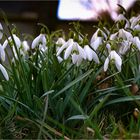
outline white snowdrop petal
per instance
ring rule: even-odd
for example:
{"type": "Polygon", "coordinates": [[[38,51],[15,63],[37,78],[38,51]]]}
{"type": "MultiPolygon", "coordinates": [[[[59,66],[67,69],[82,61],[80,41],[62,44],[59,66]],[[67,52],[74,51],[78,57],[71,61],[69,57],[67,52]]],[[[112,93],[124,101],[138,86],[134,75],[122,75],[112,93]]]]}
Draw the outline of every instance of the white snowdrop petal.
{"type": "Polygon", "coordinates": [[[74,43],[73,39],[70,38],[67,42],[68,47],[69,46],[74,43]]]}
{"type": "Polygon", "coordinates": [[[127,20],[124,16],[123,14],[119,14],[115,21],[127,20]]]}
{"type": "Polygon", "coordinates": [[[80,66],[80,65],[82,62],[83,59],[79,54],[78,57],[77,61],[76,66],[80,66]]]}
{"type": "Polygon", "coordinates": [[[140,25],[136,25],[134,28],[134,30],[140,31],[140,25]]]}
{"type": "Polygon", "coordinates": [[[56,55],[59,56],[62,51],[69,46],[74,43],[73,40],[74,39],[70,39],[60,47],[56,55]]]}
{"type": "Polygon", "coordinates": [[[66,42],[65,41],[62,37],[60,39],[59,37],[56,43],[58,45],[62,45],[66,42]]]}
{"type": "Polygon", "coordinates": [[[139,16],[137,17],[133,17],[130,19],[131,25],[132,30],[136,25],[140,19],[139,20],[139,16]]]}
{"type": "Polygon", "coordinates": [[[92,51],[94,51],[87,45],[85,45],[84,48],[84,50],[86,54],[88,60],[91,61],[93,57],[92,55],[92,51]]]}
{"type": "Polygon", "coordinates": [[[109,62],[109,58],[107,57],[104,64],[104,71],[106,72],[108,68],[109,62]]]}
{"type": "Polygon", "coordinates": [[[57,50],[57,54],[55,55],[59,56],[64,49],[67,48],[67,42],[64,44],[57,50]]]}
{"type": "Polygon", "coordinates": [[[5,49],[8,44],[8,40],[5,40],[3,44],[3,48],[5,49]]]}
{"type": "Polygon", "coordinates": [[[22,43],[24,51],[28,51],[30,48],[28,42],[24,40],[22,43]]]}
{"type": "Polygon", "coordinates": [[[99,29],[97,29],[95,33],[93,35],[91,39],[90,44],[91,44],[95,41],[98,36],[97,37],[99,29]]]}
{"type": "Polygon", "coordinates": [[[109,55],[106,59],[104,65],[104,70],[105,72],[108,68],[109,62],[110,60],[114,60],[115,62],[116,67],[120,73],[121,69],[122,63],[122,61],[121,57],[115,52],[117,51],[112,50],[114,51],[111,51],[109,55]]]}
{"type": "Polygon", "coordinates": [[[9,78],[9,77],[7,72],[5,68],[0,64],[0,70],[2,73],[4,77],[8,82],[9,78]]]}
{"type": "Polygon", "coordinates": [[[111,46],[108,42],[106,45],[106,49],[107,47],[109,54],[111,51],[111,46]]]}
{"type": "Polygon", "coordinates": [[[75,66],[79,66],[81,63],[83,59],[81,56],[74,53],[73,55],[72,53],[72,63],[75,64],[77,65],[75,66]]]}
{"type": "Polygon", "coordinates": [[[114,50],[110,52],[109,56],[110,60],[115,59],[114,53],[115,55],[114,51],[115,52],[114,50]]]}
{"type": "Polygon", "coordinates": [[[119,62],[119,58],[118,60],[116,59],[115,59],[115,64],[119,72],[121,72],[121,69],[122,61],[121,58],[119,62]]]}
{"type": "Polygon", "coordinates": [[[119,53],[123,55],[130,49],[131,42],[125,40],[121,42],[120,46],[119,53]]]}
{"type": "Polygon", "coordinates": [[[68,47],[65,52],[64,57],[65,60],[69,57],[71,53],[73,48],[73,44],[72,44],[69,46],[68,47]]]}
{"type": "Polygon", "coordinates": [[[96,51],[101,43],[102,43],[102,38],[101,37],[97,37],[97,39],[93,42],[91,43],[91,47],[96,51]]]}
{"type": "Polygon", "coordinates": [[[115,52],[114,51],[114,55],[115,59],[119,65],[122,65],[122,60],[120,56],[115,52]]]}
{"type": "Polygon", "coordinates": [[[42,44],[46,45],[47,41],[46,40],[45,34],[41,34],[40,40],[42,43],[42,44]]]}
{"type": "Polygon", "coordinates": [[[82,58],[86,59],[86,54],[83,48],[77,43],[76,44],[77,48],[79,52],[79,54],[82,58]]]}
{"type": "Polygon", "coordinates": [[[135,37],[135,43],[139,51],[140,51],[140,39],[137,37],[135,37]]]}
{"type": "Polygon", "coordinates": [[[115,62],[115,64],[119,72],[121,72],[122,60],[123,59],[117,59],[116,57],[115,62]]]}
{"type": "Polygon", "coordinates": [[[31,48],[33,49],[39,44],[40,40],[41,34],[35,38],[32,43],[31,48]]]}
{"type": "Polygon", "coordinates": [[[115,34],[111,34],[110,39],[111,40],[113,40],[117,38],[118,33],[113,33],[115,34]]]}
{"type": "Polygon", "coordinates": [[[133,23],[136,19],[137,18],[133,16],[133,17],[130,18],[130,21],[132,25],[132,21],[133,23]]]}
{"type": "MultiPolygon", "coordinates": [[[[21,42],[19,38],[14,34],[13,33],[13,37],[17,48],[20,48],[21,44],[21,42]]],[[[11,40],[12,42],[12,37],[11,40]]]]}
{"type": "Polygon", "coordinates": [[[120,56],[115,52],[117,51],[111,51],[110,55],[111,57],[111,61],[112,59],[115,60],[115,64],[119,72],[121,71],[122,60],[120,56]]]}
{"type": "Polygon", "coordinates": [[[1,59],[4,63],[5,59],[5,51],[1,46],[0,49],[0,53],[1,59]]]}
{"type": "Polygon", "coordinates": [[[90,61],[93,60],[97,63],[99,63],[99,59],[96,53],[87,45],[85,45],[84,49],[88,60],[90,61]]]}
{"type": "Polygon", "coordinates": [[[75,53],[73,54],[72,55],[72,63],[75,64],[76,64],[78,57],[75,53]]]}
{"type": "Polygon", "coordinates": [[[60,56],[57,56],[58,61],[60,64],[63,60],[60,56]]]}
{"type": "Polygon", "coordinates": [[[128,32],[123,29],[120,29],[119,32],[119,38],[121,38],[125,39],[129,41],[132,41],[133,37],[131,33],[128,32]]]}
{"type": "Polygon", "coordinates": [[[119,50],[119,52],[122,56],[123,55],[127,52],[128,48],[127,46],[121,46],[119,50]]]}
{"type": "Polygon", "coordinates": [[[99,59],[97,55],[94,51],[92,51],[93,59],[97,64],[101,63],[99,61],[99,59]]]}

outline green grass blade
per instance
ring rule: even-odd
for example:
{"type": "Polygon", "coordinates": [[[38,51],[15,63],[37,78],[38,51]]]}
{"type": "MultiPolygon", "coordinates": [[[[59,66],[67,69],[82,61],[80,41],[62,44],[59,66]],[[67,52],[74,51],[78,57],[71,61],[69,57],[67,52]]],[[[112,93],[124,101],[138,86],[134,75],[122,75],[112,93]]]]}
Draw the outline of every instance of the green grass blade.
{"type": "Polygon", "coordinates": [[[82,75],[71,82],[67,85],[61,90],[57,93],[56,94],[54,97],[55,98],[56,97],[71,87],[83,79],[89,75],[93,72],[93,69],[92,69],[88,71],[82,75]]]}
{"type": "Polygon", "coordinates": [[[105,104],[106,106],[109,105],[110,105],[118,103],[127,102],[131,102],[135,101],[140,100],[140,95],[136,95],[138,96],[131,96],[123,97],[112,100],[105,104]]]}

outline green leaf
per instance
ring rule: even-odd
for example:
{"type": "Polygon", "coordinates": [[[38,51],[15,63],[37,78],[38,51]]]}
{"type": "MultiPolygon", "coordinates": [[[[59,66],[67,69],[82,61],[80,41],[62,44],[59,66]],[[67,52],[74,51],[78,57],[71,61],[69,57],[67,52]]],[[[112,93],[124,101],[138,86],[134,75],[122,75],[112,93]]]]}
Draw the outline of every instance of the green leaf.
{"type": "Polygon", "coordinates": [[[37,117],[39,118],[40,117],[36,114],[37,113],[33,111],[35,110],[33,110],[28,106],[21,102],[15,99],[5,96],[0,96],[0,98],[6,101],[6,100],[10,101],[15,102],[21,105],[25,108],[32,113],[37,117]]]}
{"type": "Polygon", "coordinates": [[[119,103],[125,102],[129,102],[133,101],[140,100],[140,95],[136,95],[138,96],[130,96],[118,98],[110,101],[106,104],[105,103],[106,107],[108,105],[119,103]]]}
{"type": "Polygon", "coordinates": [[[57,93],[56,94],[54,97],[55,98],[56,97],[71,87],[86,77],[93,72],[93,69],[92,69],[88,71],[82,75],[71,82],[67,85],[61,90],[57,93]]]}

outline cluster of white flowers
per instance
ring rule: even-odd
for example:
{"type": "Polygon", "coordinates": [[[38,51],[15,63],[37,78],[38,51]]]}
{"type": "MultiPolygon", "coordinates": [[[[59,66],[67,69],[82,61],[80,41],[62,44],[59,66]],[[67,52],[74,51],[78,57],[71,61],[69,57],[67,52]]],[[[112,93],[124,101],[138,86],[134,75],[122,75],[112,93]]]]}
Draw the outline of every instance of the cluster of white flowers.
{"type": "Polygon", "coordinates": [[[139,32],[140,31],[140,27],[139,23],[140,19],[140,16],[134,17],[133,17],[129,20],[128,21],[126,17],[123,16],[125,15],[120,14],[116,20],[116,24],[118,31],[112,34],[110,34],[110,36],[109,40],[111,41],[111,40],[116,42],[118,44],[116,50],[112,50],[111,44],[108,45],[111,47],[106,46],[107,48],[111,48],[109,50],[109,55],[106,60],[104,64],[104,71],[106,71],[108,67],[109,59],[112,60],[112,59],[115,60],[115,64],[119,72],[120,71],[121,71],[122,60],[121,57],[126,54],[130,49],[130,47],[132,52],[134,48],[134,47],[138,47],[137,48],[140,52],[140,39],[137,33],[135,36],[134,33],[135,31],[139,32]],[[121,24],[122,28],[119,28],[119,24],[121,24]]]}
{"type": "MultiPolygon", "coordinates": [[[[140,16],[134,17],[128,20],[124,15],[121,14],[117,17],[115,25],[111,30],[106,28],[107,27],[98,28],[95,32],[91,38],[92,39],[88,42],[89,41],[84,42],[84,38],[79,37],[79,42],[76,38],[76,42],[74,38],[70,38],[67,40],[63,39],[65,38],[59,37],[58,39],[55,43],[56,49],[56,55],[59,62],[60,63],[69,59],[74,65],[79,66],[84,61],[93,61],[98,64],[101,62],[105,62],[104,63],[103,67],[106,72],[109,66],[109,63],[115,63],[115,65],[119,72],[121,71],[122,65],[122,60],[123,56],[127,54],[129,50],[133,51],[137,48],[140,52],[140,16]],[[100,56],[100,61],[98,55],[101,55],[101,53],[104,57],[100,56]]],[[[17,61],[18,59],[17,49],[21,56],[25,57],[30,49],[34,49],[37,47],[41,52],[46,53],[48,49],[47,42],[47,35],[44,33],[42,33],[36,37],[35,38],[32,42],[31,47],[26,40],[21,41],[19,37],[14,33],[3,42],[3,44],[0,44],[0,56],[2,61],[4,62],[5,60],[6,54],[5,50],[8,45],[8,43],[11,47],[14,54],[14,57],[17,61]]],[[[5,68],[0,64],[0,69],[4,76],[6,80],[9,80],[9,78],[5,68]]],[[[3,28],[1,24],[0,25],[0,39],[2,39],[3,35],[3,28]]]]}
{"type": "Polygon", "coordinates": [[[56,54],[59,59],[60,57],[62,61],[59,62],[62,62],[64,58],[64,60],[65,60],[69,58],[70,56],[74,65],[75,63],[78,67],[81,63],[83,59],[84,60],[88,59],[90,61],[94,60],[97,63],[99,63],[99,59],[97,55],[93,49],[92,50],[88,44],[83,46],[85,47],[83,48],[78,44],[79,43],[75,41],[71,38],[67,41],[66,42],[63,38],[59,38],[56,43],[58,47],[56,51],[57,51],[57,54],[56,54]],[[65,51],[64,54],[63,58],[62,59],[60,55],[63,51],[65,51]]]}
{"type": "MultiPolygon", "coordinates": [[[[4,41],[3,46],[1,43],[0,46],[0,56],[2,61],[5,62],[6,58],[6,52],[5,50],[8,45],[10,45],[12,49],[13,53],[13,55],[14,55],[12,60],[14,60],[14,56],[18,61],[18,57],[16,49],[16,47],[18,51],[20,55],[20,56],[24,56],[25,57],[27,55],[30,48],[32,49],[36,49],[34,48],[39,47],[39,50],[44,52],[45,51],[47,50],[46,42],[46,38],[45,34],[41,34],[34,39],[31,45],[31,48],[30,46],[26,40],[21,41],[19,37],[15,34],[11,34],[13,35],[9,37],[4,41]]],[[[8,82],[9,78],[9,77],[7,72],[5,68],[0,64],[0,69],[3,75],[8,82]]],[[[1,24],[0,25],[0,39],[2,39],[3,35],[3,28],[1,24]]]]}
{"type": "Polygon", "coordinates": [[[119,72],[121,71],[122,63],[122,59],[123,55],[127,54],[128,50],[131,48],[132,51],[137,48],[140,52],[140,38],[138,34],[134,34],[134,32],[140,32],[140,16],[134,17],[132,17],[129,21],[124,15],[120,14],[117,18],[115,22],[116,22],[115,30],[111,30],[111,31],[105,27],[103,27],[103,29],[98,28],[92,37],[89,44],[85,45],[82,47],[76,42],[71,38],[66,41],[62,38],[59,38],[56,44],[58,47],[56,51],[57,51],[57,58],[62,61],[58,61],[61,62],[71,57],[73,64],[75,64],[78,66],[81,64],[82,60],[87,60],[91,61],[93,60],[97,63],[99,63],[99,59],[96,53],[103,49],[106,51],[105,55],[108,54],[107,58],[105,60],[101,60],[104,62],[104,71],[107,71],[109,64],[109,62],[114,62],[119,72]],[[103,47],[99,50],[99,46],[103,47]],[[116,47],[115,46],[114,48],[115,44],[117,44],[116,47]]]}

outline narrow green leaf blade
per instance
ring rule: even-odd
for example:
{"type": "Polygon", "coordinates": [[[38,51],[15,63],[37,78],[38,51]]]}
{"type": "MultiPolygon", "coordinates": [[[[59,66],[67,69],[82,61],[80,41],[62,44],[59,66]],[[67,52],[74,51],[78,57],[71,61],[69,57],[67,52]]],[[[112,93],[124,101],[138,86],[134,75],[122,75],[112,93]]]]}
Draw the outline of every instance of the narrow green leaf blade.
{"type": "Polygon", "coordinates": [[[106,104],[106,106],[109,105],[119,103],[125,102],[129,102],[133,101],[140,100],[140,95],[136,95],[138,96],[130,96],[118,98],[110,101],[106,104]]]}
{"type": "Polygon", "coordinates": [[[83,79],[93,72],[93,69],[92,69],[88,71],[82,75],[71,82],[67,85],[61,90],[57,93],[56,94],[54,97],[55,98],[56,97],[62,93],[66,90],[68,89],[83,79]]]}

